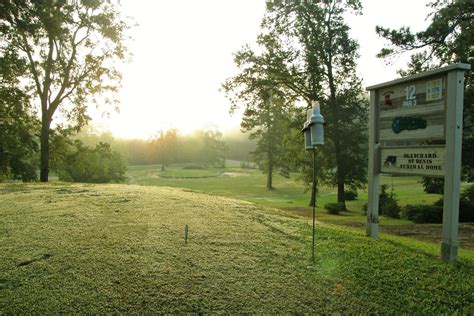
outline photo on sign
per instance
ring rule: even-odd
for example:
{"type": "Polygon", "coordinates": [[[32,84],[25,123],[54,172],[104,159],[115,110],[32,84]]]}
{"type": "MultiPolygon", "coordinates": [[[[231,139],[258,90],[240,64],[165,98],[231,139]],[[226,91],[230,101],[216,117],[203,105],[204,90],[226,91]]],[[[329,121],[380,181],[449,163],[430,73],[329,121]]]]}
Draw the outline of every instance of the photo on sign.
{"type": "Polygon", "coordinates": [[[442,98],[442,85],[443,81],[441,77],[439,79],[428,81],[426,84],[426,101],[433,101],[438,100],[442,98]]]}

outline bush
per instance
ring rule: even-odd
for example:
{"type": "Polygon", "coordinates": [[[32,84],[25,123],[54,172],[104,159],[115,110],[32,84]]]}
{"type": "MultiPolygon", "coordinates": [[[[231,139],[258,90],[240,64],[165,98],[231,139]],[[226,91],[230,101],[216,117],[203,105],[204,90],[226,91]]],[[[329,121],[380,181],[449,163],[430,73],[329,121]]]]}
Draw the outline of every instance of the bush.
{"type": "Polygon", "coordinates": [[[100,143],[94,148],[85,146],[79,141],[75,141],[73,146],[67,154],[65,154],[57,170],[60,180],[67,181],[80,182],[99,183],[118,182],[123,180],[126,169],[126,164],[122,156],[116,152],[112,151],[109,144],[104,143],[100,143]]]}
{"type": "Polygon", "coordinates": [[[400,213],[401,209],[399,205],[397,200],[396,195],[393,191],[393,186],[390,193],[387,193],[388,185],[384,183],[381,187],[381,191],[379,197],[379,215],[382,215],[393,218],[400,218],[400,213]]]}
{"type": "Polygon", "coordinates": [[[324,207],[328,212],[330,214],[336,215],[346,210],[344,203],[328,203],[324,205],[324,207]]]}
{"type": "Polygon", "coordinates": [[[188,170],[203,170],[208,169],[204,166],[200,165],[191,165],[183,167],[183,169],[188,170]]]}
{"type": "Polygon", "coordinates": [[[382,213],[380,214],[387,216],[387,217],[396,218],[396,219],[400,218],[401,207],[398,204],[398,203],[396,199],[390,199],[386,201],[382,209],[382,213]]]}
{"type": "Polygon", "coordinates": [[[349,201],[354,200],[356,200],[358,196],[357,190],[347,190],[344,192],[345,200],[349,201]]]}
{"type": "Polygon", "coordinates": [[[364,215],[367,215],[368,205],[367,201],[366,204],[365,202],[362,206],[362,210],[364,215]]]}
{"type": "Polygon", "coordinates": [[[474,184],[465,188],[463,192],[461,194],[461,199],[465,199],[468,203],[474,204],[474,184]]]}
{"type": "Polygon", "coordinates": [[[424,191],[429,194],[443,194],[444,188],[444,180],[443,178],[431,177],[423,177],[421,181],[422,184],[424,188],[424,191]]]}
{"type": "MultiPolygon", "coordinates": [[[[474,222],[474,185],[471,185],[464,190],[460,195],[459,208],[459,222],[474,222]]],[[[444,199],[442,198],[437,201],[433,205],[443,208],[444,199]]]]}
{"type": "Polygon", "coordinates": [[[406,219],[410,220],[416,223],[441,223],[443,214],[443,207],[436,205],[406,205],[402,213],[402,217],[406,219]]]}
{"type": "MultiPolygon", "coordinates": [[[[398,205],[398,201],[395,194],[392,189],[391,193],[387,193],[388,185],[384,183],[381,187],[381,191],[379,195],[379,215],[383,215],[387,217],[396,218],[400,218],[401,207],[398,205]]],[[[362,207],[365,216],[367,213],[368,204],[364,203],[362,207]]]]}
{"type": "Polygon", "coordinates": [[[470,185],[463,191],[460,197],[460,211],[459,220],[462,222],[474,222],[474,185],[470,185]]]}

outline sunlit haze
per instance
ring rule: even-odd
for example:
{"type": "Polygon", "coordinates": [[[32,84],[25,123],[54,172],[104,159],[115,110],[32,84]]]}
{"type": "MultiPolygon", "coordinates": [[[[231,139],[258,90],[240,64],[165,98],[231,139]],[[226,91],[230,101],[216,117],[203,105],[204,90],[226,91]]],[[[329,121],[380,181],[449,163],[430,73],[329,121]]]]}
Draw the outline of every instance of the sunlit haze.
{"type": "MultiPolygon", "coordinates": [[[[128,45],[133,57],[130,63],[121,67],[123,74],[122,88],[120,94],[120,113],[114,113],[108,118],[101,117],[100,110],[92,112],[94,125],[109,130],[116,136],[126,138],[149,138],[161,131],[176,127],[184,134],[200,128],[215,127],[222,131],[239,128],[241,115],[229,116],[229,102],[219,90],[222,81],[237,73],[232,54],[245,44],[254,43],[265,8],[265,0],[181,0],[177,1],[151,0],[122,0],[123,15],[130,16],[137,25],[129,31],[133,39],[128,45]]],[[[351,28],[351,35],[359,41],[361,57],[358,64],[358,71],[366,86],[390,80],[396,77],[396,70],[406,65],[406,59],[395,60],[394,65],[388,66],[375,56],[384,43],[375,33],[375,25],[395,27],[408,25],[414,30],[421,30],[428,24],[425,18],[428,12],[425,1],[412,1],[372,0],[363,2],[363,16],[348,16],[347,21],[351,28]]]]}

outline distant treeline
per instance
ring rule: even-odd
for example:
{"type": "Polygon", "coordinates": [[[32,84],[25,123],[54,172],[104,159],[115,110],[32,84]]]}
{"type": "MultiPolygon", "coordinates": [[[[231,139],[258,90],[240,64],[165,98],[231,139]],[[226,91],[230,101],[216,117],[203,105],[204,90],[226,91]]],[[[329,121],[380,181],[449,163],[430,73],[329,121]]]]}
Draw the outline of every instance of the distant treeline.
{"type": "Polygon", "coordinates": [[[87,146],[93,147],[100,143],[106,143],[110,144],[111,148],[122,155],[130,165],[157,164],[163,164],[163,167],[168,164],[173,163],[198,163],[208,166],[219,166],[224,164],[225,159],[244,161],[252,161],[252,157],[251,152],[255,150],[255,141],[249,140],[248,136],[237,130],[224,134],[216,130],[199,130],[187,135],[181,134],[178,130],[174,129],[159,133],[154,137],[148,140],[140,139],[124,139],[116,138],[109,132],[98,133],[86,128],[84,131],[79,134],[75,137],[87,146]]]}

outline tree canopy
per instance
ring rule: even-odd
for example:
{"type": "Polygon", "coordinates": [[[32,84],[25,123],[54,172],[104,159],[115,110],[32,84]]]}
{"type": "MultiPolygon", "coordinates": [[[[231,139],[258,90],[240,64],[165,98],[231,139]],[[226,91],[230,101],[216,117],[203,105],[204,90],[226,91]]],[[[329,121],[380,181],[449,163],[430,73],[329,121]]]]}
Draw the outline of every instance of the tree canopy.
{"type": "Polygon", "coordinates": [[[49,167],[49,136],[52,122],[58,109],[60,109],[68,121],[78,127],[88,121],[87,106],[94,103],[98,105],[109,103],[116,107],[114,95],[122,78],[116,67],[116,62],[125,58],[126,52],[124,44],[127,25],[122,19],[118,10],[110,1],[96,0],[67,1],[63,0],[42,1],[30,0],[21,1],[7,0],[0,3],[0,28],[2,39],[0,48],[3,55],[17,56],[26,67],[26,71],[22,75],[21,90],[33,97],[32,103],[37,102],[41,113],[41,158],[40,181],[48,181],[49,167]]]}
{"type": "MultiPolygon", "coordinates": [[[[474,180],[474,125],[474,86],[472,72],[474,65],[474,2],[467,0],[449,1],[437,0],[429,4],[433,11],[428,16],[431,20],[426,30],[414,33],[409,27],[403,26],[399,29],[391,29],[380,26],[376,26],[376,32],[389,41],[390,46],[382,49],[377,57],[389,59],[390,57],[406,53],[411,54],[411,60],[406,69],[399,72],[403,75],[407,75],[437,67],[459,62],[471,64],[471,70],[465,72],[465,83],[463,123],[463,151],[462,156],[463,174],[466,180],[470,181],[474,180]]],[[[431,185],[433,181],[429,181],[424,184],[431,185]]]]}
{"type": "MultiPolygon", "coordinates": [[[[326,120],[327,144],[321,147],[326,165],[326,178],[338,186],[338,202],[344,202],[344,185],[358,186],[365,182],[366,172],[366,157],[364,145],[366,134],[367,101],[363,96],[361,81],[356,74],[357,42],[349,37],[349,27],[344,21],[344,13],[350,10],[360,14],[361,5],[358,0],[334,1],[268,1],[267,11],[262,22],[262,34],[256,39],[262,54],[257,54],[247,46],[236,53],[235,61],[241,72],[231,82],[227,81],[223,86],[226,91],[234,90],[234,95],[230,97],[232,109],[240,102],[247,105],[261,86],[274,87],[284,92],[287,98],[293,99],[300,98],[306,101],[308,109],[313,100],[320,101],[326,120]]],[[[302,126],[303,121],[297,123],[302,126]]]]}

